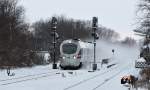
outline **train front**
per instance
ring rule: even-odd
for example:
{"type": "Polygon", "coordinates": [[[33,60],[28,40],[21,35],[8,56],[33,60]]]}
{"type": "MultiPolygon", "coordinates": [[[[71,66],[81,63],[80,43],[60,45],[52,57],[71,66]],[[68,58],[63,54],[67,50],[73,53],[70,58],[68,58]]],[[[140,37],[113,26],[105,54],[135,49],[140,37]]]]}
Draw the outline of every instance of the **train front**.
{"type": "Polygon", "coordinates": [[[60,46],[61,60],[60,67],[64,69],[76,69],[80,68],[81,64],[81,48],[79,44],[79,41],[71,40],[65,40],[65,42],[64,40],[60,46]]]}

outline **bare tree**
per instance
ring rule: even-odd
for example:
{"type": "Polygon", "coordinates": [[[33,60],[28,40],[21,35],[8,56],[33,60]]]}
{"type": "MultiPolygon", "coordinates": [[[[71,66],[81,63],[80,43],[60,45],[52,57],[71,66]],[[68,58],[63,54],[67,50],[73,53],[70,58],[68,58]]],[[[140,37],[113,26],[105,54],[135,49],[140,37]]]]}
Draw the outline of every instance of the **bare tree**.
{"type": "Polygon", "coordinates": [[[29,42],[31,35],[28,30],[29,26],[28,24],[24,22],[24,8],[22,6],[18,6],[18,0],[1,0],[0,3],[0,66],[23,66],[30,65],[32,61],[32,57],[30,53],[30,42],[29,42]]]}
{"type": "Polygon", "coordinates": [[[103,39],[108,41],[112,41],[116,40],[117,42],[117,40],[120,36],[118,35],[120,34],[111,29],[107,28],[103,26],[102,25],[99,29],[98,34],[99,32],[100,39],[103,39]]]}

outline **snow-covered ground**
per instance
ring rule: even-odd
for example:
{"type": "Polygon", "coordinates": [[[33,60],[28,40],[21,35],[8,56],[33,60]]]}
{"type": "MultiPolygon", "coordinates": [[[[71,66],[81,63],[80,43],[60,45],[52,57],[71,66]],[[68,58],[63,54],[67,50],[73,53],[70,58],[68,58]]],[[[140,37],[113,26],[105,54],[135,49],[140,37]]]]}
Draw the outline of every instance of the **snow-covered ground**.
{"type": "MultiPolygon", "coordinates": [[[[15,73],[15,75],[13,76],[7,76],[6,70],[0,71],[0,90],[128,90],[128,87],[126,87],[120,84],[120,78],[125,75],[132,74],[138,76],[138,69],[134,69],[134,63],[136,59],[137,59],[139,54],[139,50],[138,47],[131,47],[121,46],[117,44],[113,44],[101,41],[97,43],[97,47],[96,52],[97,50],[97,55],[96,60],[98,64],[98,69],[94,72],[90,72],[88,71],[92,69],[90,65],[88,69],[83,68],[79,70],[63,70],[59,69],[53,70],[51,65],[32,67],[34,68],[27,68],[11,70],[11,72],[15,73]],[[99,62],[104,58],[108,58],[111,59],[109,64],[114,64],[113,66],[108,68],[106,66],[108,65],[104,65],[102,68],[99,62]],[[112,53],[112,49],[114,49],[115,50],[114,55],[112,53]]],[[[141,90],[143,89],[139,89],[137,90],[141,90]]]]}

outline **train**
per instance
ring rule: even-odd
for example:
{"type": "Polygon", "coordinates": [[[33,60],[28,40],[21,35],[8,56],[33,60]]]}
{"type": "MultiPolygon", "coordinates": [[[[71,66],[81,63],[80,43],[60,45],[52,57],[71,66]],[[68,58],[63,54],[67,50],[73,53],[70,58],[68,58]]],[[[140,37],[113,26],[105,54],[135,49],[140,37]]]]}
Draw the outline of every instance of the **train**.
{"type": "Polygon", "coordinates": [[[85,56],[86,58],[88,53],[86,53],[90,50],[89,48],[89,44],[81,41],[80,39],[67,39],[69,40],[65,40],[61,43],[60,48],[60,56],[61,54],[60,67],[63,69],[78,69],[82,67],[83,63],[84,61],[85,63],[85,56]]]}

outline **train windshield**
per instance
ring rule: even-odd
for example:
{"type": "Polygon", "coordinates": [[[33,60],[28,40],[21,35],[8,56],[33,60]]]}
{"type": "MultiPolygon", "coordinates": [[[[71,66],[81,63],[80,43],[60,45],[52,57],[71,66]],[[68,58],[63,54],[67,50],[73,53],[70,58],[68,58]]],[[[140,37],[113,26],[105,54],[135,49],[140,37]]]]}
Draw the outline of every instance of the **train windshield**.
{"type": "Polygon", "coordinates": [[[66,43],[68,44],[64,44],[62,47],[63,53],[67,54],[71,54],[75,53],[77,49],[77,45],[72,43],[66,43]]]}

